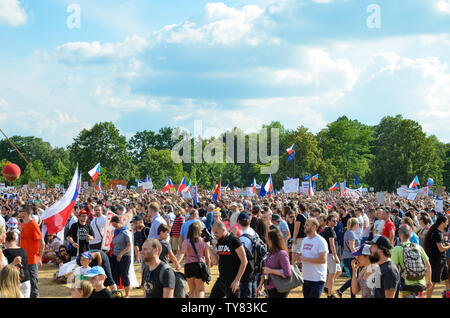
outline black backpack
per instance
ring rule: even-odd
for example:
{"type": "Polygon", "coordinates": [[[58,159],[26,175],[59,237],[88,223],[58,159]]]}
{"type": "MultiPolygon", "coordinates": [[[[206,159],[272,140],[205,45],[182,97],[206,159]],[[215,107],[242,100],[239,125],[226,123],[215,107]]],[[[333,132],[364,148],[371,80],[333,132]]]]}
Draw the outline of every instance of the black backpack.
{"type": "MultiPolygon", "coordinates": [[[[258,274],[262,273],[262,269],[264,264],[265,259],[266,259],[269,252],[266,244],[262,241],[257,233],[253,236],[246,234],[241,235],[251,240],[252,244],[252,251],[249,251],[247,247],[243,246],[246,251],[247,259],[249,264],[247,267],[249,267],[249,265],[252,267],[251,275],[258,274]]],[[[245,273],[247,272],[247,268],[245,273]]],[[[250,273],[250,269],[248,270],[250,273]]]]}
{"type": "Polygon", "coordinates": [[[185,276],[183,273],[179,272],[173,270],[171,266],[163,262],[162,263],[163,268],[160,271],[160,281],[164,280],[163,279],[163,274],[166,270],[170,270],[174,271],[175,274],[175,286],[173,298],[186,298],[186,289],[187,281],[185,276]]]}

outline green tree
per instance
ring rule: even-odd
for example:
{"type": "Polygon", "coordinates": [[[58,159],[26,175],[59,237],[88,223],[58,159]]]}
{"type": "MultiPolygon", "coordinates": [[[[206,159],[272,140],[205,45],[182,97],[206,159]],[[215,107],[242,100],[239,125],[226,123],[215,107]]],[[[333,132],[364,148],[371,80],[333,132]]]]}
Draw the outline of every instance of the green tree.
{"type": "Polygon", "coordinates": [[[374,153],[375,157],[372,163],[372,169],[369,180],[371,184],[378,190],[385,190],[392,191],[402,184],[409,184],[416,174],[424,186],[428,177],[434,178],[436,184],[442,184],[442,176],[441,172],[444,164],[443,160],[439,157],[432,139],[426,137],[419,123],[407,119],[403,119],[400,114],[395,117],[384,117],[376,128],[375,131],[374,153]]]}
{"type": "Polygon", "coordinates": [[[73,143],[68,148],[70,152],[70,157],[72,162],[78,162],[80,170],[83,171],[84,179],[90,178],[87,172],[93,168],[99,161],[108,172],[110,177],[114,179],[124,179],[129,180],[134,179],[136,172],[136,167],[133,163],[131,158],[126,149],[127,145],[125,136],[120,135],[119,131],[112,122],[104,122],[95,124],[90,130],[85,129],[75,138],[73,143]]]}

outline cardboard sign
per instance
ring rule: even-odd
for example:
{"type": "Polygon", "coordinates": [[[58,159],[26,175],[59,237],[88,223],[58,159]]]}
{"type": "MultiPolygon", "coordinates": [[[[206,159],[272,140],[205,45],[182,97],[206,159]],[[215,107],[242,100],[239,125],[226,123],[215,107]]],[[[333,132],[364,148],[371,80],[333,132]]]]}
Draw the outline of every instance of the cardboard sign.
{"type": "MultiPolygon", "coordinates": [[[[109,250],[113,239],[114,230],[115,230],[113,226],[111,224],[111,218],[116,215],[116,214],[110,211],[108,211],[106,215],[106,221],[105,225],[103,238],[102,243],[102,250],[109,250]]],[[[119,216],[123,224],[124,225],[128,227],[130,222],[132,218],[132,213],[127,213],[119,216]]]]}
{"type": "Polygon", "coordinates": [[[415,200],[415,199],[417,195],[417,193],[409,193],[407,199],[409,200],[413,200],[411,201],[415,200]]]}
{"type": "Polygon", "coordinates": [[[444,203],[443,205],[444,201],[442,200],[435,200],[435,211],[438,212],[444,212],[444,203]]]}
{"type": "Polygon", "coordinates": [[[309,186],[309,182],[302,182],[302,184],[300,188],[300,192],[303,193],[308,194],[309,186]]]}
{"type": "Polygon", "coordinates": [[[386,204],[385,203],[385,193],[383,192],[378,192],[376,193],[377,197],[377,202],[382,205],[386,204]]]}
{"type": "Polygon", "coordinates": [[[284,186],[283,188],[285,193],[296,193],[298,192],[299,184],[299,178],[297,178],[295,179],[284,180],[284,182],[283,180],[284,186]]]}

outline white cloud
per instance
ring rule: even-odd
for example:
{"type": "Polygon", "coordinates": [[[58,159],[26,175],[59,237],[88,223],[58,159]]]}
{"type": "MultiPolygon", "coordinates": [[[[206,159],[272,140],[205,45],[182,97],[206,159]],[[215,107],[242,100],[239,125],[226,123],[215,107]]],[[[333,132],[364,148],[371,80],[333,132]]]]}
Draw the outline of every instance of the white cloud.
{"type": "Polygon", "coordinates": [[[435,5],[434,5],[437,11],[446,14],[450,14],[450,0],[438,0],[440,1],[435,1],[435,5]]]}
{"type": "Polygon", "coordinates": [[[262,31],[256,28],[256,23],[264,23],[265,16],[264,15],[265,10],[255,5],[247,5],[240,9],[229,7],[221,2],[216,3],[208,3],[205,7],[205,23],[199,27],[195,22],[189,21],[179,24],[168,25],[159,30],[154,32],[154,36],[157,42],[178,43],[195,43],[215,45],[233,45],[242,42],[254,46],[264,43],[279,44],[279,39],[268,36],[262,31]]]}
{"type": "Polygon", "coordinates": [[[90,42],[69,42],[57,47],[55,54],[56,58],[61,62],[72,65],[75,64],[94,63],[109,62],[129,58],[133,58],[143,51],[148,45],[146,38],[135,35],[134,36],[126,38],[124,42],[102,44],[98,41],[90,42]]]}
{"type": "Polygon", "coordinates": [[[3,111],[9,109],[9,105],[7,101],[4,99],[0,97],[0,111],[3,111]]]}
{"type": "Polygon", "coordinates": [[[0,25],[6,25],[16,27],[25,24],[27,20],[27,15],[25,11],[21,6],[20,2],[17,0],[0,0],[0,25]]]}

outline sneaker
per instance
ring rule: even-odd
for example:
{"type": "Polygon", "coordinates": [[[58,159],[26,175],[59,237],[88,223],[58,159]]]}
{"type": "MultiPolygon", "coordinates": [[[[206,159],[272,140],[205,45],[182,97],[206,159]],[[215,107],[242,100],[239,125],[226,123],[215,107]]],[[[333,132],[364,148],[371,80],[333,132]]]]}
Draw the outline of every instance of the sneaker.
{"type": "Polygon", "coordinates": [[[329,296],[326,297],[329,298],[339,298],[337,297],[333,294],[329,296]]]}
{"type": "MultiPolygon", "coordinates": [[[[338,293],[339,298],[342,298],[342,294],[343,295],[341,291],[339,290],[337,290],[337,295],[338,293]]],[[[337,298],[337,297],[336,296],[336,298],[337,298]]]]}

